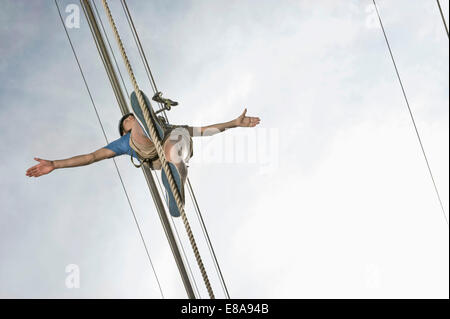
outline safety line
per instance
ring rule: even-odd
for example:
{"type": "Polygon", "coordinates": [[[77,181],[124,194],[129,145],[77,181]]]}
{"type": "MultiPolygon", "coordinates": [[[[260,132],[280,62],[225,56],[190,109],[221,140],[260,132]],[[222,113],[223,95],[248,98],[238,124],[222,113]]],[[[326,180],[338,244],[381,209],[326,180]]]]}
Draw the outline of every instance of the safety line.
{"type": "Polygon", "coordinates": [[[196,198],[194,193],[189,179],[187,180],[188,184],[188,189],[194,202],[194,206],[197,214],[197,218],[201,221],[200,223],[202,227],[201,227],[205,238],[207,239],[208,247],[213,258],[215,267],[217,272],[218,272],[223,291],[227,299],[230,299],[230,297],[228,289],[226,285],[222,271],[219,264],[208,232],[202,215],[199,208],[196,198]]]}
{"type": "MultiPolygon", "coordinates": [[[[146,73],[148,79],[152,88],[154,95],[158,90],[154,78],[149,66],[143,47],[141,43],[136,29],[129,10],[127,4],[124,0],[121,0],[121,5],[126,17],[126,19],[131,30],[132,35],[137,48],[146,73]]],[[[156,102],[164,117],[168,124],[169,122],[163,103],[159,102],[156,102]]]]}
{"type": "Polygon", "coordinates": [[[144,62],[144,67],[151,83],[154,93],[158,92],[154,78],[149,66],[147,59],[137,32],[126,2],[127,1],[123,0],[121,1],[122,7],[123,9],[127,18],[127,21],[132,31],[133,37],[136,44],[138,48],[139,53],[143,62],[144,62]]]}
{"type": "Polygon", "coordinates": [[[93,4],[102,29],[106,39],[111,53],[113,57],[114,63],[115,61],[116,68],[118,72],[122,82],[122,84],[124,88],[126,93],[127,93],[127,97],[131,96],[129,95],[127,87],[125,83],[121,72],[117,61],[113,50],[109,40],[109,38],[104,27],[103,23],[96,5],[95,2],[96,1],[92,1],[93,4]]]}

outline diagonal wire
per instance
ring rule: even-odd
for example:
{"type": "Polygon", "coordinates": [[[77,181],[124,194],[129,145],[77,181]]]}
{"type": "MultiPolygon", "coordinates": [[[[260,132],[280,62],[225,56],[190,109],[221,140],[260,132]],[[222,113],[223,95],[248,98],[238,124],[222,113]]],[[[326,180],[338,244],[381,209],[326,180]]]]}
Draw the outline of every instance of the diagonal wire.
{"type": "MultiPolygon", "coordinates": [[[[142,62],[154,94],[158,91],[153,75],[150,69],[149,64],[144,51],[139,37],[126,2],[126,1],[121,0],[121,5],[125,15],[136,45],[142,62]]],[[[167,114],[164,107],[162,103],[158,102],[157,103],[159,107],[159,110],[163,109],[162,113],[168,124],[168,119],[167,114]]]]}
{"type": "MultiPolygon", "coordinates": [[[[210,253],[212,256],[214,261],[214,265],[218,274],[223,290],[225,294],[228,299],[230,298],[228,290],[211,241],[203,218],[191,184],[188,176],[187,180],[187,184],[190,196],[195,208],[197,216],[203,232],[203,234],[207,242],[210,253]]],[[[143,64],[154,93],[158,91],[156,84],[147,59],[140,40],[129,10],[127,5],[126,0],[121,0],[122,7],[133,35],[134,40],[137,47],[143,64]]],[[[164,116],[168,123],[169,122],[165,109],[163,111],[164,116]]],[[[160,105],[160,110],[162,107],[160,105]]]]}
{"type": "Polygon", "coordinates": [[[224,277],[217,259],[217,257],[213,248],[209,234],[205,225],[205,223],[202,215],[196,198],[190,181],[191,180],[187,179],[188,185],[188,189],[190,193],[191,197],[193,201],[197,216],[200,222],[204,236],[206,239],[208,243],[208,247],[210,251],[210,253],[214,259],[215,263],[214,263],[216,270],[219,275],[220,280],[222,287],[223,290],[228,300],[230,297],[228,289],[225,282],[224,277]]]}
{"type": "Polygon", "coordinates": [[[407,97],[405,91],[398,69],[387,37],[375,0],[372,1],[375,7],[377,14],[384,36],[391,58],[395,69],[398,80],[400,84],[405,101],[413,124],[422,152],[428,168],[429,174],[431,178],[443,215],[448,226],[449,223],[445,211],[438,189],[425,151],[418,129],[417,125],[407,97]]]}
{"type": "Polygon", "coordinates": [[[110,51],[112,55],[117,69],[122,82],[122,84],[126,92],[128,97],[129,97],[129,95],[127,87],[125,83],[121,72],[117,61],[113,50],[109,40],[109,38],[104,27],[103,23],[96,5],[95,2],[96,1],[92,1],[93,4],[102,29],[108,44],[110,51]]]}
{"type": "Polygon", "coordinates": [[[441,1],[437,0],[437,3],[440,13],[443,23],[444,26],[447,34],[449,38],[449,32],[444,16],[440,3],[440,2],[441,1]]]}
{"type": "MultiPolygon", "coordinates": [[[[179,232],[177,227],[172,216],[170,216],[173,227],[175,229],[175,233],[182,250],[184,258],[187,264],[191,278],[194,283],[194,287],[195,287],[198,298],[200,299],[202,298],[200,292],[198,288],[197,283],[193,274],[191,266],[186,254],[184,246],[180,238],[179,232]]],[[[159,175],[154,172],[154,176],[158,183],[158,184],[161,194],[164,194],[164,191],[160,181],[159,175]]],[[[166,206],[167,210],[169,210],[168,204],[168,200],[167,196],[164,196],[164,202],[166,206]]]]}
{"type": "MultiPolygon", "coordinates": [[[[125,186],[121,175],[116,162],[114,158],[113,160],[114,164],[127,199],[129,206],[131,210],[138,230],[144,247],[149,261],[157,282],[161,296],[164,300],[164,296],[159,279],[157,275],[145,241],[137,219],[125,186]]],[[[108,139],[105,132],[102,122],[100,118],[96,107],[91,93],[82,69],[77,55],[63,20],[57,0],[55,0],[55,4],[61,21],[68,40],[70,44],[72,51],[74,55],[88,93],[104,136],[107,143],[108,143],[108,139]]]]}

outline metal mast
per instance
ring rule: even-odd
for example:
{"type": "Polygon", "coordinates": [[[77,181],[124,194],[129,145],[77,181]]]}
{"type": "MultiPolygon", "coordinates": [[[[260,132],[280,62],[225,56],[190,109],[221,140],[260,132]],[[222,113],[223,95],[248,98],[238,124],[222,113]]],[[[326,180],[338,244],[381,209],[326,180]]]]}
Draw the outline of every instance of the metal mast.
{"type": "MultiPolygon", "coordinates": [[[[180,274],[189,299],[196,299],[192,284],[189,277],[184,263],[182,259],[178,245],[176,241],[159,193],[155,182],[150,170],[146,163],[142,167],[143,172],[162,224],[164,230],[180,273],[180,274]]],[[[97,20],[94,14],[89,0],[80,0],[84,12],[92,32],[98,51],[103,62],[120,109],[123,115],[130,112],[121,87],[115,70],[112,63],[102,35],[99,28],[97,20]]]]}

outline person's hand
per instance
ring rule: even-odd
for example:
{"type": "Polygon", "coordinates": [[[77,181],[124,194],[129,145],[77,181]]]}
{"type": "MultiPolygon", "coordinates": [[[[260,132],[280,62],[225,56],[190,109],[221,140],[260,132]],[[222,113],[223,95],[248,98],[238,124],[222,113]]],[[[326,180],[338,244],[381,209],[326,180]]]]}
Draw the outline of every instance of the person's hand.
{"type": "Polygon", "coordinates": [[[254,127],[260,123],[260,118],[256,117],[250,117],[246,116],[247,109],[245,108],[243,112],[239,117],[235,119],[235,125],[238,127],[254,127]]]}
{"type": "Polygon", "coordinates": [[[33,177],[38,177],[47,174],[51,172],[55,169],[53,162],[48,160],[44,160],[39,158],[33,158],[40,163],[30,168],[26,171],[26,176],[33,177]]]}

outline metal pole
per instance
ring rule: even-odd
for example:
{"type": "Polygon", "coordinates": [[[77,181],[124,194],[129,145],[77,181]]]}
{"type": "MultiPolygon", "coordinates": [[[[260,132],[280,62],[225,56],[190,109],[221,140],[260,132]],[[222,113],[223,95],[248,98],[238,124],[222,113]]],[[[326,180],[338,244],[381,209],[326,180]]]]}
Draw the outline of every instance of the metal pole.
{"type": "Polygon", "coordinates": [[[438,7],[440,12],[441,16],[445,29],[446,32],[449,38],[449,32],[445,19],[441,6],[439,0],[437,0],[438,7]]]}
{"type": "MultiPolygon", "coordinates": [[[[153,199],[163,227],[181,276],[189,299],[195,299],[194,291],[185,266],[181,256],[179,248],[174,236],[173,231],[170,224],[162,201],[155,182],[149,167],[146,164],[142,166],[142,170],[146,179],[151,195],[153,199]]],[[[122,114],[129,113],[129,109],[116,73],[112,64],[110,56],[99,28],[97,20],[94,14],[89,0],[80,0],[88,22],[91,28],[94,39],[100,56],[104,62],[105,68],[122,114]]]]}

